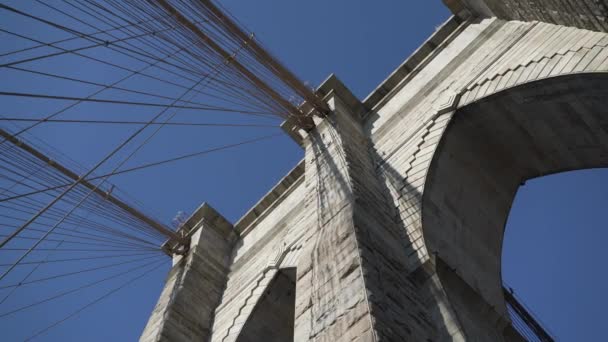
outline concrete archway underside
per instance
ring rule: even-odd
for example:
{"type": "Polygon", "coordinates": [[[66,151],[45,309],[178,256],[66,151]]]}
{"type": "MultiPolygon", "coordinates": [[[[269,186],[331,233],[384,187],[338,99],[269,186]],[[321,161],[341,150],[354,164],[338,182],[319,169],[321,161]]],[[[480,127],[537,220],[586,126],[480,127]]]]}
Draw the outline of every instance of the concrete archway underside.
{"type": "MultiPolygon", "coordinates": [[[[432,254],[438,250],[437,259],[451,269],[501,315],[506,316],[506,307],[502,292],[501,263],[502,245],[505,225],[512,202],[519,186],[528,179],[560,172],[589,168],[608,167],[608,72],[565,75],[531,82],[499,92],[462,107],[455,112],[434,155],[428,174],[422,201],[422,228],[428,251],[432,254]]],[[[453,302],[463,295],[449,285],[450,279],[441,279],[448,297],[454,297],[453,302]]],[[[438,276],[442,276],[438,266],[438,276]]]]}

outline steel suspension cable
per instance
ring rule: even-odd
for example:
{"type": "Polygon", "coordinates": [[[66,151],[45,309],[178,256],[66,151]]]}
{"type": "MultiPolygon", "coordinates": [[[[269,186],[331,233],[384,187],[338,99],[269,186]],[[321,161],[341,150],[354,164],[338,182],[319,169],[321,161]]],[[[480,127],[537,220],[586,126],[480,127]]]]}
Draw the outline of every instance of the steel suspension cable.
{"type": "MultiPolygon", "coordinates": [[[[221,146],[216,148],[209,149],[172,158],[149,163],[144,164],[115,172],[89,178],[85,179],[88,181],[96,180],[108,176],[114,176],[128,173],[153,167],[174,162],[199,156],[215,152],[222,151],[249,144],[282,136],[282,134],[274,134],[233,144],[221,146]]],[[[38,194],[63,188],[70,185],[68,182],[60,185],[38,190],[31,192],[10,197],[0,199],[0,203],[38,194]]]]}
{"type": "Polygon", "coordinates": [[[63,318],[50,325],[27,338],[26,341],[29,341],[45,333],[49,330],[71,318],[79,314],[83,311],[96,304],[115,293],[136,281],[144,277],[160,267],[163,264],[161,263],[147,270],[141,274],[137,276],[130,279],[121,285],[112,289],[108,292],[94,300],[88,303],[84,306],[63,318]]]}
{"type": "MultiPolygon", "coordinates": [[[[7,117],[0,117],[0,121],[31,122],[37,122],[42,121],[50,123],[84,124],[108,124],[139,125],[146,123],[143,121],[132,121],[98,120],[86,120],[64,119],[27,118],[7,117]]],[[[189,122],[170,122],[162,123],[154,123],[151,125],[177,126],[200,127],[247,128],[281,128],[277,125],[253,124],[243,124],[221,123],[211,123],[189,122]]]]}
{"type": "Polygon", "coordinates": [[[88,288],[92,287],[110,280],[115,279],[123,275],[128,274],[134,271],[150,265],[159,263],[158,262],[154,262],[147,263],[142,266],[139,265],[128,269],[119,273],[111,275],[95,281],[87,283],[78,287],[71,289],[41,300],[35,302],[24,306],[19,307],[10,311],[6,312],[0,314],[0,318],[8,316],[30,308],[36,306],[43,304],[56,299],[61,298],[65,296],[82,290],[88,288]]]}
{"type": "MultiPolygon", "coordinates": [[[[156,115],[147,123],[134,133],[93,167],[86,174],[82,176],[65,190],[18,229],[11,234],[0,243],[0,248],[2,248],[29,225],[58,201],[77,185],[79,184],[98,168],[124,147],[133,139],[143,132],[151,123],[156,121],[169,108],[166,108],[156,115]]],[[[7,275],[33,250],[60,224],[90,196],[94,193],[97,188],[107,180],[109,176],[104,178],[101,183],[95,186],[95,189],[91,189],[86,196],[82,199],[74,206],[46,233],[10,267],[0,276],[0,281],[7,275]]],[[[167,234],[175,240],[179,241],[181,239],[174,233],[167,230],[167,234]]],[[[199,85],[205,79],[201,79],[198,83],[191,87],[191,89],[199,85]]],[[[182,94],[179,99],[188,94],[189,91],[182,94]]],[[[122,164],[122,163],[112,171],[115,172],[122,164]]],[[[126,162],[132,154],[122,162],[126,162]]]]}
{"type": "Polygon", "coordinates": [[[131,260],[124,261],[85,269],[59,274],[54,275],[46,277],[23,281],[15,284],[5,285],[0,286],[0,290],[14,288],[23,286],[47,281],[76,275],[86,273],[92,272],[105,269],[112,268],[134,263],[139,262],[143,260],[147,260],[158,257],[158,255],[154,255],[152,256],[147,256],[131,260]]]}
{"type": "MultiPolygon", "coordinates": [[[[43,260],[31,261],[22,262],[19,266],[23,266],[41,264],[45,264],[60,263],[80,261],[87,260],[91,260],[104,259],[102,260],[117,258],[137,256],[146,255],[153,253],[158,253],[158,251],[151,251],[149,252],[145,252],[125,254],[113,255],[105,255],[89,257],[70,258],[58,259],[43,260]]],[[[12,264],[5,263],[0,265],[0,267],[9,266],[12,264]]]]}

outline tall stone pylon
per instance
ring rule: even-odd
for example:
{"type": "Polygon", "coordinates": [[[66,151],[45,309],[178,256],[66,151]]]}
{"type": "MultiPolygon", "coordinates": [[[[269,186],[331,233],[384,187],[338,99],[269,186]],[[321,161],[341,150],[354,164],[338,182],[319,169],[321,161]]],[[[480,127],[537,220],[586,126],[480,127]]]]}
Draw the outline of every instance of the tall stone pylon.
{"type": "Polygon", "coordinates": [[[315,128],[303,133],[287,121],[283,128],[304,149],[304,159],[235,224],[229,223],[207,205],[202,206],[182,229],[191,239],[192,246],[185,256],[177,257],[160,299],[140,340],[145,341],[273,341],[525,341],[532,334],[542,341],[551,341],[549,334],[518,309],[512,295],[504,293],[501,272],[501,256],[505,222],[518,187],[528,179],[562,171],[608,166],[608,31],[606,6],[594,1],[445,0],[454,15],[362,102],[332,75],[316,91],[332,109],[325,118],[315,118],[315,128]]]}
{"type": "Polygon", "coordinates": [[[308,339],[318,341],[350,340],[355,341],[396,340],[410,336],[430,337],[423,305],[411,280],[407,278],[407,253],[403,247],[406,243],[394,218],[395,214],[392,201],[376,171],[371,141],[363,130],[361,104],[349,93],[342,88],[343,98],[335,92],[326,97],[333,112],[306,136],[304,142],[306,153],[305,176],[310,195],[309,203],[314,209],[317,233],[309,254],[301,256],[303,260],[310,257],[310,268],[298,273],[309,272],[308,281],[302,280],[302,293],[309,296],[310,307],[308,339]],[[419,317],[421,324],[411,324],[410,317],[419,317]]]}
{"type": "Polygon", "coordinates": [[[176,255],[173,259],[173,267],[167,278],[164,289],[156,306],[141,337],[142,341],[183,341],[206,340],[210,338],[214,314],[214,310],[221,301],[223,290],[225,286],[230,264],[230,254],[236,240],[232,225],[205,202],[196,212],[181,228],[191,231],[189,249],[186,255],[176,255]]]}

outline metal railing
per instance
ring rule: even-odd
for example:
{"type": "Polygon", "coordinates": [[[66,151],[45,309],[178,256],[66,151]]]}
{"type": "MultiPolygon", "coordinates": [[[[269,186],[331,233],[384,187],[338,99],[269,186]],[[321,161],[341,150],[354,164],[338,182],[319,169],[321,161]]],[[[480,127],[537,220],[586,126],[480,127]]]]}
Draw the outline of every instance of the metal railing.
{"type": "Polygon", "coordinates": [[[538,319],[533,316],[530,312],[516,297],[512,289],[503,286],[504,295],[507,306],[507,310],[511,319],[513,328],[525,339],[530,342],[554,342],[555,340],[545,327],[541,325],[538,319]]]}

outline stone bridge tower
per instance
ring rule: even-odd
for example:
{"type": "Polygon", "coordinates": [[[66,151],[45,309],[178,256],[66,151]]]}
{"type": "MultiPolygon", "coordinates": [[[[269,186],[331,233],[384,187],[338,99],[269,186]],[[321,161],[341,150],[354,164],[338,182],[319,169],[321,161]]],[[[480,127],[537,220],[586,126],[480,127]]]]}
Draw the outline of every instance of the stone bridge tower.
{"type": "Polygon", "coordinates": [[[287,121],[283,127],[305,150],[305,159],[235,224],[230,223],[208,205],[201,206],[183,228],[192,240],[187,256],[177,256],[160,298],[140,341],[320,341],[520,341],[524,338],[512,327],[501,279],[501,249],[505,223],[516,189],[524,180],[566,170],[608,166],[608,14],[605,0],[446,0],[454,15],[371,94],[361,102],[332,75],[318,90],[333,111],[309,133],[297,131],[287,121]]]}

